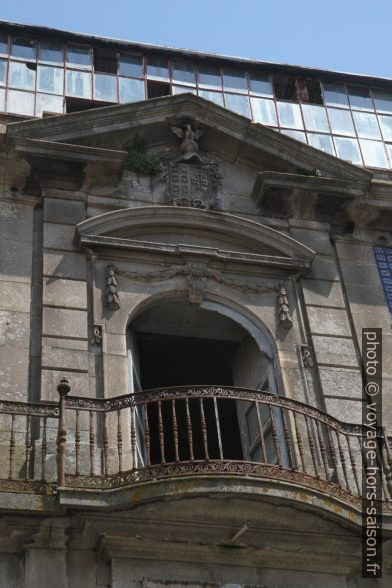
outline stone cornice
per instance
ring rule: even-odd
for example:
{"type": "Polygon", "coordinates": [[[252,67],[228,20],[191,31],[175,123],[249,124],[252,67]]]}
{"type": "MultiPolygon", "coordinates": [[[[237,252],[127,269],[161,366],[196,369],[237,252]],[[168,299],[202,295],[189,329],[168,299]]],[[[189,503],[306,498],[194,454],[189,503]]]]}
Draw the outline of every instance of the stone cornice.
{"type": "Polygon", "coordinates": [[[185,94],[158,98],[136,103],[112,106],[81,112],[9,124],[7,128],[7,138],[32,138],[45,139],[61,142],[85,141],[94,135],[110,134],[127,129],[136,130],[141,127],[147,128],[156,125],[187,118],[200,123],[214,131],[237,140],[245,145],[269,154],[278,159],[283,159],[300,169],[309,172],[319,169],[325,176],[354,180],[367,183],[373,178],[370,172],[311,147],[262,125],[253,123],[248,119],[202,98],[189,94],[185,94]]]}

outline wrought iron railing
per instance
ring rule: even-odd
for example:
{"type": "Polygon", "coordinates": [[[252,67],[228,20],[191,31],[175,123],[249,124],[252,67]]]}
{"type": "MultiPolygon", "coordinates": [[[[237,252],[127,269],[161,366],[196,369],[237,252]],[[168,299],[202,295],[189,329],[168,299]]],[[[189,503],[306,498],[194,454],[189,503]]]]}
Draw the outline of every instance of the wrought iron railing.
{"type": "MultiPolygon", "coordinates": [[[[239,388],[200,386],[168,388],[140,392],[108,399],[92,399],[68,395],[70,390],[67,381],[62,381],[58,388],[60,395],[60,406],[0,402],[1,418],[10,417],[9,427],[2,425],[3,462],[0,466],[0,488],[27,491],[49,491],[54,487],[109,489],[147,481],[198,474],[223,476],[240,475],[255,479],[280,480],[298,486],[311,488],[355,504],[360,503],[363,454],[362,426],[344,423],[309,405],[265,392],[239,388]]],[[[391,507],[390,470],[390,449],[382,432],[377,452],[382,499],[391,507]]]]}

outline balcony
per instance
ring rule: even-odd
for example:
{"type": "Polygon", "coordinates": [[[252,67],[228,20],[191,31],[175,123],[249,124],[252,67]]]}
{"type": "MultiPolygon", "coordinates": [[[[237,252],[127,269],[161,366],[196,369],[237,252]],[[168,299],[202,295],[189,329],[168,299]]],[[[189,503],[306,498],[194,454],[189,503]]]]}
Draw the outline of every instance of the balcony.
{"type": "MultiPolygon", "coordinates": [[[[74,492],[99,495],[138,488],[165,481],[197,479],[246,480],[257,488],[269,483],[334,500],[360,512],[361,505],[362,426],[344,423],[311,406],[265,392],[239,388],[198,386],[155,389],[108,399],[94,399],[70,396],[67,382],[63,381],[59,386],[60,404],[29,404],[6,401],[0,402],[1,424],[0,490],[4,492],[32,493],[36,495],[70,495],[74,492]]],[[[384,433],[380,429],[377,455],[384,512],[392,512],[390,478],[390,449],[384,433]]]]}

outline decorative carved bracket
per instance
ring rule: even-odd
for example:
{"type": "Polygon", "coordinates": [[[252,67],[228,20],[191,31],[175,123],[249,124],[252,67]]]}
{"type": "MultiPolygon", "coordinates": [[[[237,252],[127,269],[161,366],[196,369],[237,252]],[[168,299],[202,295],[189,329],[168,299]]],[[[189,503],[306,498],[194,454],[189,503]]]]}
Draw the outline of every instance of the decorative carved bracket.
{"type": "Polygon", "coordinates": [[[120,308],[118,291],[117,286],[116,271],[113,265],[109,264],[106,269],[106,306],[112,310],[116,310],[120,308]]]}
{"type": "Polygon", "coordinates": [[[312,349],[309,345],[302,344],[300,347],[302,361],[303,367],[307,368],[311,368],[314,367],[314,361],[313,356],[312,349]]]}

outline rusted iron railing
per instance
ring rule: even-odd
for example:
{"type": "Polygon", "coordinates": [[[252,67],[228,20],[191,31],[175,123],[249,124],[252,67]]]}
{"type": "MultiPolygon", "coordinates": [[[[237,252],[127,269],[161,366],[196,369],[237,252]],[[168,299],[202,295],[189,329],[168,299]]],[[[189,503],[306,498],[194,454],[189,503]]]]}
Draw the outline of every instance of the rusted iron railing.
{"type": "MultiPolygon", "coordinates": [[[[51,493],[58,487],[105,489],[120,487],[146,481],[197,474],[226,476],[241,475],[253,478],[273,479],[311,488],[358,505],[361,497],[362,449],[363,428],[359,425],[344,423],[311,406],[265,392],[239,388],[208,386],[179,387],[144,391],[108,399],[93,399],[71,396],[68,382],[64,379],[58,387],[59,405],[0,402],[1,431],[0,476],[0,490],[51,493]]],[[[390,468],[391,460],[389,443],[381,431],[377,456],[383,500],[391,507],[390,468]]]]}

